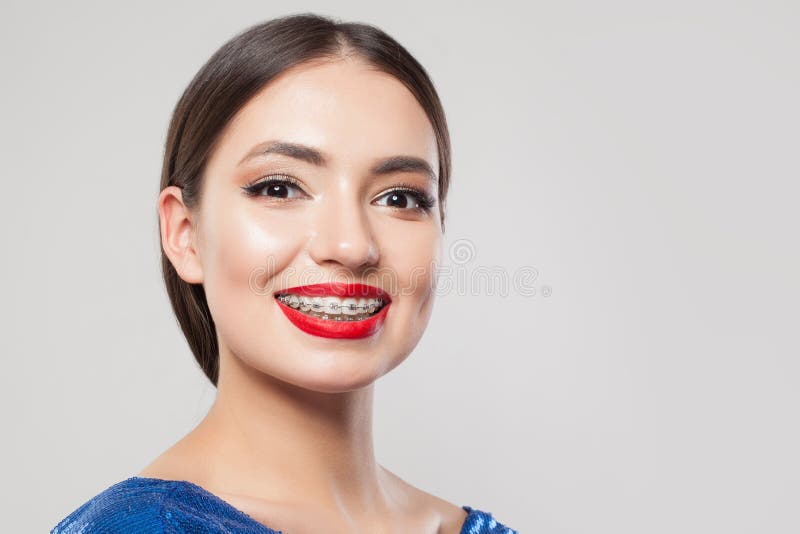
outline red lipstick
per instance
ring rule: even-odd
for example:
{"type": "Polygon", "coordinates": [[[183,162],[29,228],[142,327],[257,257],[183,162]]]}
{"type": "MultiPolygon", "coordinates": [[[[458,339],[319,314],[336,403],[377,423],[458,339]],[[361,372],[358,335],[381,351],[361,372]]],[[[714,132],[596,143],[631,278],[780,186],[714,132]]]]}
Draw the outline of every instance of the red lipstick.
{"type": "Polygon", "coordinates": [[[275,294],[291,294],[303,296],[318,297],[333,296],[343,298],[349,297],[356,298],[379,298],[383,300],[384,304],[378,313],[362,320],[349,320],[343,321],[314,317],[291,307],[277,299],[276,301],[287,318],[297,327],[307,333],[317,336],[331,338],[361,338],[370,336],[376,333],[382,326],[392,300],[385,291],[377,287],[358,283],[321,283],[284,289],[275,294]]]}

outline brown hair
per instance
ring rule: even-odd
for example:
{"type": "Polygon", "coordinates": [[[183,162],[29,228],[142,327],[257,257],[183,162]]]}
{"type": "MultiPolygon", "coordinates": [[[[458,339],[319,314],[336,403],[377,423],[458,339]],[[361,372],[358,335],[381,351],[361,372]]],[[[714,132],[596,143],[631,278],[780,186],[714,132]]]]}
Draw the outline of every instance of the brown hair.
{"type": "MultiPolygon", "coordinates": [[[[380,70],[394,76],[410,90],[425,111],[436,134],[439,158],[439,201],[442,229],[444,230],[445,204],[450,174],[450,142],[444,111],[434,86],[426,71],[408,51],[391,37],[376,27],[360,23],[344,23],[311,13],[303,13],[270,20],[246,29],[218,49],[193,78],[176,105],[170,122],[165,147],[160,190],[172,185],[182,188],[183,203],[190,209],[198,207],[205,166],[223,129],[239,110],[261,89],[283,71],[306,61],[355,55],[380,70]]],[[[216,332],[202,285],[188,283],[181,279],[162,249],[161,255],[162,273],[174,312],[196,360],[213,385],[217,386],[219,359],[216,332]]]]}

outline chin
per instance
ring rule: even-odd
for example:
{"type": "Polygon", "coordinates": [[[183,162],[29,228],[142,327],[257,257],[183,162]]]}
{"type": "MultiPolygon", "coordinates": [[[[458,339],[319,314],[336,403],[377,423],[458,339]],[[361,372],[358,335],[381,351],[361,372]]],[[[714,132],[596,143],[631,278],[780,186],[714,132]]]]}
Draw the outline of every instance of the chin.
{"type": "Polygon", "coordinates": [[[343,393],[357,390],[370,386],[378,379],[400,363],[404,358],[393,358],[388,364],[386,358],[374,353],[366,354],[362,351],[338,351],[311,351],[304,353],[302,363],[293,358],[284,359],[279,366],[259,365],[253,366],[260,372],[300,388],[321,393],[343,393]]]}
{"type": "Polygon", "coordinates": [[[294,375],[289,377],[286,381],[298,387],[311,391],[322,393],[344,393],[358,390],[372,385],[379,377],[379,375],[372,373],[355,376],[351,374],[332,372],[326,373],[317,373],[313,375],[305,374],[301,376],[294,375]]]}

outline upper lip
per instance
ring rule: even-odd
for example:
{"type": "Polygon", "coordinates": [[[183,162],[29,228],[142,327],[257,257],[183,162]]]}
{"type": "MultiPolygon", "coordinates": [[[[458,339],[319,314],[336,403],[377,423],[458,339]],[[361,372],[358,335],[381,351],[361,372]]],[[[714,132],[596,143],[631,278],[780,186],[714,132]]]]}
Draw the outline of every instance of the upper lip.
{"type": "Polygon", "coordinates": [[[275,295],[286,293],[290,293],[298,295],[323,297],[328,296],[363,298],[379,298],[387,303],[391,302],[391,299],[386,291],[378,287],[359,283],[351,283],[335,282],[333,283],[323,283],[287,288],[276,292],[275,295]]]}

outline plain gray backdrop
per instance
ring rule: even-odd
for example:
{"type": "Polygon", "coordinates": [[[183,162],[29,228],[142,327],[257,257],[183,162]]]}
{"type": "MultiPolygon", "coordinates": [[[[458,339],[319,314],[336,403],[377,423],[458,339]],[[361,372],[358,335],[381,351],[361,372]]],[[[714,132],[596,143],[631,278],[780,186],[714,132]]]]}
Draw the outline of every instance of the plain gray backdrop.
{"type": "Polygon", "coordinates": [[[162,151],[171,110],[193,75],[216,49],[244,28],[277,16],[307,11],[378,25],[405,45],[430,72],[446,108],[453,142],[453,175],[446,234],[454,272],[528,273],[526,286],[534,295],[470,287],[439,296],[426,334],[408,360],[376,384],[375,435],[377,460],[413,484],[451,501],[483,509],[523,533],[797,533],[800,484],[798,413],[800,288],[798,243],[800,186],[800,8],[796,2],[629,1],[485,3],[479,8],[456,2],[3,2],[0,17],[3,83],[0,90],[2,279],[2,492],[4,532],[43,532],[102,489],[134,474],[201,420],[215,393],[199,371],[173,316],[160,277],[156,207],[162,151]]]}

